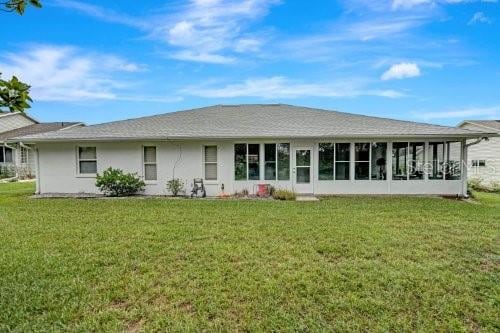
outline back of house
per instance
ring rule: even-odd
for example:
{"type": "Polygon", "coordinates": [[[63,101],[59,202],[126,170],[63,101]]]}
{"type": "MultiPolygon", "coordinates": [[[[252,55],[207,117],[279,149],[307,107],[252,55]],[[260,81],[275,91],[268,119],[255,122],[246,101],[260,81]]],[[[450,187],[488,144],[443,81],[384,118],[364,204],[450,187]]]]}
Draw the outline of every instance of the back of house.
{"type": "Polygon", "coordinates": [[[37,193],[98,193],[95,183],[97,174],[110,167],[117,168],[140,175],[146,182],[145,195],[167,195],[166,182],[172,179],[182,179],[188,193],[195,178],[202,178],[209,196],[242,191],[255,192],[259,186],[265,184],[306,194],[420,194],[465,195],[467,191],[467,168],[462,167],[467,158],[466,141],[496,135],[488,132],[389,119],[281,104],[269,105],[221,105],[95,125],[30,135],[15,139],[36,146],[38,175],[37,193]]]}

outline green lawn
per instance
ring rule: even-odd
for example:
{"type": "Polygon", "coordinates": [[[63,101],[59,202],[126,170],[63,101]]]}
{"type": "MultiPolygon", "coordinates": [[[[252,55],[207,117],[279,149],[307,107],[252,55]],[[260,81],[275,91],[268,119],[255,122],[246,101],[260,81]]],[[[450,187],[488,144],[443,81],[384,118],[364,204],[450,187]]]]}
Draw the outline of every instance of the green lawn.
{"type": "Polygon", "coordinates": [[[325,199],[318,202],[231,201],[203,200],[119,199],[113,200],[29,199],[33,184],[0,184],[0,331],[227,331],[347,331],[500,331],[500,195],[480,194],[476,203],[437,198],[377,197],[350,197],[325,199]]]}

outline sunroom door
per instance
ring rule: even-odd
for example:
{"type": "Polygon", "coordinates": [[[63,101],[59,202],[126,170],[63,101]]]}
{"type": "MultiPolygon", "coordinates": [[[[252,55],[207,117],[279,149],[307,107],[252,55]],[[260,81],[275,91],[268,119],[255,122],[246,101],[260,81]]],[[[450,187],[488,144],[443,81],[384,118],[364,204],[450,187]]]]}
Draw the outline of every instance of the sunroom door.
{"type": "Polygon", "coordinates": [[[313,157],[313,149],[308,147],[298,147],[294,149],[294,185],[296,193],[313,193],[313,163],[312,165],[313,157]]]}

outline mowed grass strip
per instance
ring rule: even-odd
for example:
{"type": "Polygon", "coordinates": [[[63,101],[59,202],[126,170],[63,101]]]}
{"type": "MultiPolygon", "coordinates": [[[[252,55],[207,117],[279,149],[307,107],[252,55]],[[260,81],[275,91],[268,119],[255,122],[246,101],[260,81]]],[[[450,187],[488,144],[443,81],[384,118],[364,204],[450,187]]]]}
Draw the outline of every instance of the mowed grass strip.
{"type": "Polygon", "coordinates": [[[0,184],[0,331],[289,331],[335,330],[340,331],[500,331],[500,195],[479,193],[476,203],[438,198],[396,197],[341,197],[312,202],[132,199],[89,200],[67,199],[29,199],[33,184],[0,184]]]}

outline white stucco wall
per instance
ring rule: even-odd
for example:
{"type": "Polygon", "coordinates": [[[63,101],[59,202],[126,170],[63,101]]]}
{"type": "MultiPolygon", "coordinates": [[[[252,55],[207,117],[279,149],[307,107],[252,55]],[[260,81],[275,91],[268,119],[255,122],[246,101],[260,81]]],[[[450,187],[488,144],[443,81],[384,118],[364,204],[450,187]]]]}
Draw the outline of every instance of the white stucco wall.
{"type": "MultiPolygon", "coordinates": [[[[167,194],[165,182],[175,176],[185,182],[189,192],[193,178],[203,178],[204,169],[203,162],[203,145],[218,145],[218,181],[205,181],[208,196],[220,194],[221,185],[224,184],[226,194],[245,189],[252,193],[256,184],[269,183],[278,188],[295,189],[293,168],[294,164],[293,149],[297,147],[309,147],[313,149],[313,166],[311,192],[317,194],[430,194],[459,195],[463,194],[463,180],[427,180],[393,181],[390,166],[387,171],[389,180],[381,181],[372,180],[362,181],[352,180],[354,172],[354,154],[351,152],[351,180],[343,181],[318,181],[318,141],[275,140],[291,144],[291,181],[234,181],[234,141],[194,142],[110,142],[88,143],[42,143],[37,145],[39,160],[39,192],[44,193],[96,193],[95,177],[77,175],[77,146],[95,146],[97,150],[97,161],[98,173],[111,166],[143,175],[142,147],[153,145],[157,146],[157,159],[158,181],[147,183],[146,194],[155,195],[167,194]]],[[[261,145],[261,154],[260,173],[262,179],[264,172],[264,156],[263,145],[261,145]]],[[[273,143],[273,141],[238,140],[237,143],[273,143]]],[[[388,162],[390,161],[392,144],[388,142],[388,162]]],[[[377,140],[377,142],[387,142],[389,140],[377,140]]],[[[369,140],[358,140],[358,142],[365,142],[369,140]]],[[[438,138],[431,141],[440,141],[438,138]]]]}

